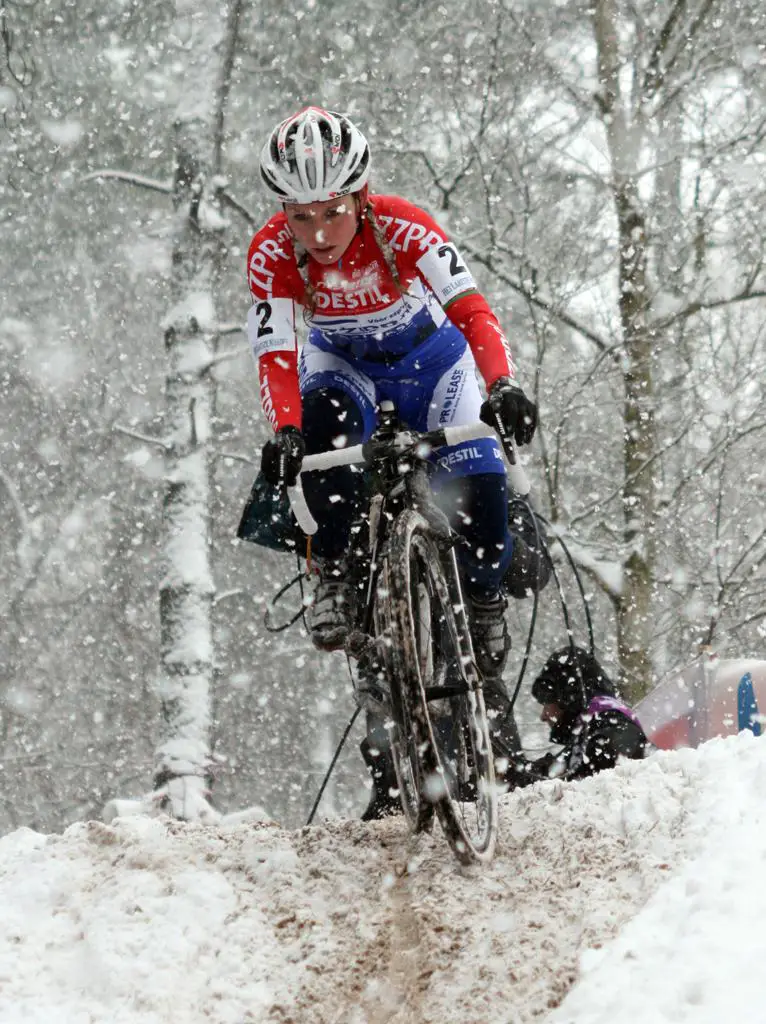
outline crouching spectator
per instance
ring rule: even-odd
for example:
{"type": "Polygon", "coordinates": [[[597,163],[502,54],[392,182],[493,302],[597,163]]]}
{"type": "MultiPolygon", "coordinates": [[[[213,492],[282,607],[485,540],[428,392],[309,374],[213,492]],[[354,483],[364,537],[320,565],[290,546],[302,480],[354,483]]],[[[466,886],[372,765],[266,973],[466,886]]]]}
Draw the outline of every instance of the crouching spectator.
{"type": "Polygon", "coordinates": [[[540,718],[550,726],[550,742],[563,747],[558,754],[550,753],[537,760],[516,762],[513,767],[513,779],[508,780],[511,788],[527,785],[544,779],[557,778],[568,780],[581,779],[615,766],[620,759],[642,759],[645,755],[648,741],[639,721],[628,705],[618,698],[613,683],[593,656],[581,648],[572,647],[560,650],[551,655],[532,686],[532,696],[542,706],[540,718]]]}

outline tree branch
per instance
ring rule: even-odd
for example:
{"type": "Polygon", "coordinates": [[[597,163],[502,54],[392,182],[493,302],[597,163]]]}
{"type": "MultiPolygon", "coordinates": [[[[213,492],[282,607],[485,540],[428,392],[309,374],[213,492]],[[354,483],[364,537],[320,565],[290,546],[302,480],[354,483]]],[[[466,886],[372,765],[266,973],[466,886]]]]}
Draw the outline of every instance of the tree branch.
{"type": "Polygon", "coordinates": [[[242,204],[229,194],[226,190],[222,189],[219,193],[220,200],[243,217],[251,228],[255,228],[258,223],[257,218],[242,204]]]}
{"type": "Polygon", "coordinates": [[[159,447],[164,451],[168,452],[172,450],[172,446],[160,439],[139,433],[128,428],[123,427],[116,423],[113,428],[116,432],[132,438],[145,444],[159,447]]]}
{"type": "Polygon", "coordinates": [[[686,0],[676,0],[673,5],[660,31],[649,59],[641,88],[642,97],[646,100],[651,99],[663,84],[666,69],[661,68],[661,61],[667,50],[676,26],[686,9],[686,0]]]}
{"type": "Polygon", "coordinates": [[[699,300],[691,303],[683,309],[651,323],[647,329],[653,331],[662,331],[681,320],[685,320],[704,310],[710,310],[753,299],[766,298],[766,290],[759,290],[751,291],[749,283],[743,291],[735,295],[716,300],[706,301],[699,300]]]}
{"type": "Polygon", "coordinates": [[[708,470],[722,453],[726,454],[740,441],[752,434],[766,429],[766,423],[758,423],[752,426],[737,431],[734,436],[728,435],[715,445],[708,454],[707,458],[702,464],[698,465],[679,480],[670,496],[661,500],[658,504],[658,508],[666,508],[674,506],[684,488],[693,481],[706,474],[708,470]]]}
{"type": "Polygon", "coordinates": [[[699,10],[682,34],[682,44],[676,48],[664,67],[660,67],[660,60],[667,51],[679,19],[685,12],[687,0],[677,0],[661,31],[649,62],[642,86],[642,98],[646,101],[651,100],[662,87],[667,77],[682,53],[689,50],[691,42],[698,32],[705,19],[717,0],[704,0],[699,10]]]}
{"type": "Polygon", "coordinates": [[[691,424],[687,424],[678,435],[666,443],[660,450],[656,452],[648,459],[644,461],[640,467],[627,477],[605,497],[600,499],[584,509],[570,520],[569,524],[570,528],[589,516],[594,511],[601,508],[623,494],[627,483],[637,478],[668,451],[677,445],[684,438],[691,428],[691,424]]]}
{"type": "Polygon", "coordinates": [[[460,248],[488,270],[496,277],[526,299],[530,303],[552,315],[561,322],[590,341],[602,352],[609,352],[612,348],[601,337],[569,315],[556,308],[553,302],[540,297],[537,293],[511,277],[497,267],[491,257],[486,256],[481,253],[469,243],[461,242],[460,248]]]}
{"type": "MultiPolygon", "coordinates": [[[[120,180],[136,186],[169,195],[173,193],[173,183],[157,181],[130,171],[107,169],[102,169],[88,173],[82,178],[82,182],[103,179],[109,179],[120,180]]],[[[254,228],[258,222],[256,217],[241,203],[224,188],[218,190],[217,195],[221,202],[242,216],[250,227],[254,228]]]]}
{"type": "Polygon", "coordinates": [[[232,452],[226,451],[215,451],[212,453],[215,459],[230,459],[234,461],[238,461],[251,466],[257,465],[255,461],[247,456],[232,452]]]}
{"type": "Polygon", "coordinates": [[[126,181],[132,185],[136,185],[140,188],[149,188],[153,191],[159,191],[166,196],[171,196],[173,189],[173,181],[157,181],[153,178],[146,178],[139,174],[135,174],[131,171],[112,171],[105,168],[99,171],[92,171],[84,177],[81,181],[91,181],[95,178],[115,178],[119,181],[126,181]]]}
{"type": "Polygon", "coordinates": [[[96,179],[112,179],[121,180],[139,187],[171,195],[173,191],[173,182],[162,182],[130,172],[117,170],[102,169],[85,175],[81,180],[85,182],[96,179]]]}
{"type": "Polygon", "coordinates": [[[28,520],[26,512],[15,485],[9,476],[0,468],[0,482],[4,486],[10,501],[15,511],[18,522],[20,536],[23,536],[27,529],[28,525],[28,520]]]}

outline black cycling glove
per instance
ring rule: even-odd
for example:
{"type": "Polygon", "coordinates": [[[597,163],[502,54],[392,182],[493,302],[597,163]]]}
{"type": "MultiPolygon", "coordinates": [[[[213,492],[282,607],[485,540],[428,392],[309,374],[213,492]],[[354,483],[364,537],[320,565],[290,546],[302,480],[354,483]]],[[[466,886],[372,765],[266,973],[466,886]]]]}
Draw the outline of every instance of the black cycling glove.
{"type": "Polygon", "coordinates": [[[273,439],[266,442],[262,449],[261,468],[263,475],[270,484],[277,485],[283,484],[290,487],[295,485],[305,452],[305,443],[301,431],[293,426],[287,426],[280,429],[275,435],[273,439]]]}
{"type": "Polygon", "coordinates": [[[537,406],[524,393],[520,386],[508,377],[501,377],[494,382],[489,390],[488,399],[482,405],[480,415],[481,420],[489,425],[498,429],[501,434],[512,436],[518,445],[529,444],[533,438],[538,421],[537,406]]]}

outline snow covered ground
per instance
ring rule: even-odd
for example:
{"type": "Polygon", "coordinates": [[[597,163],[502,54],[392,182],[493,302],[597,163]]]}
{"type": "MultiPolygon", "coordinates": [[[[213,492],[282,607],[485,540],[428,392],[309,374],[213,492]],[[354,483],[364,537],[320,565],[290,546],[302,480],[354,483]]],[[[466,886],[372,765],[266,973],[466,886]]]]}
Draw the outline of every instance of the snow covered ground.
{"type": "Polygon", "coordinates": [[[760,972],[766,956],[766,741],[748,733],[700,748],[662,754],[580,783],[547,782],[504,799],[500,849],[490,868],[460,869],[436,828],[434,835],[409,840],[400,819],[369,826],[351,820],[290,832],[265,823],[202,827],[144,818],[75,825],[58,837],[21,830],[0,840],[0,1024],[242,1024],[253,1021],[286,1024],[487,1024],[617,1024],[766,1022],[766,1000],[760,972]]]}

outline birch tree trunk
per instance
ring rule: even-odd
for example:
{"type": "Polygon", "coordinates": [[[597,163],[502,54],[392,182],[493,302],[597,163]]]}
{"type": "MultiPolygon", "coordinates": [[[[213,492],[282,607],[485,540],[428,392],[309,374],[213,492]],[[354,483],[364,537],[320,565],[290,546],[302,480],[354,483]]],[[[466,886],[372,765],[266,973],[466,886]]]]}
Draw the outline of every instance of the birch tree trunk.
{"type": "Polygon", "coordinates": [[[210,427],[215,401],[215,384],[211,373],[217,342],[216,290],[222,258],[222,229],[226,226],[219,207],[222,182],[207,171],[220,171],[224,116],[243,0],[233,0],[223,33],[216,29],[219,20],[205,17],[192,28],[199,38],[198,66],[191,70],[196,87],[189,90],[175,125],[175,165],[173,198],[177,224],[173,244],[172,308],[164,321],[164,336],[168,362],[166,385],[166,477],[163,508],[165,572],[160,586],[161,666],[158,688],[162,709],[162,729],[156,757],[155,787],[162,795],[163,809],[179,818],[206,820],[215,815],[207,801],[212,785],[210,727],[214,661],[212,614],[214,591],[210,543],[211,442],[210,427]]]}
{"type": "Polygon", "coordinates": [[[647,326],[648,301],[646,216],[638,192],[639,154],[644,141],[639,109],[635,101],[631,112],[622,86],[617,12],[614,0],[599,0],[594,10],[594,25],[598,56],[599,88],[597,99],[605,128],[612,171],[611,188],[618,228],[619,246],[619,318],[623,349],[623,377],[624,383],[623,432],[622,563],[623,585],[616,599],[617,638],[623,690],[633,702],[645,694],[651,685],[651,663],[650,659],[652,583],[654,576],[654,482],[652,469],[655,446],[652,369],[652,338],[647,326]]]}
{"type": "Polygon", "coordinates": [[[165,573],[160,586],[161,668],[158,690],[162,707],[162,730],[155,774],[155,787],[165,788],[172,813],[182,818],[198,818],[205,808],[205,793],[210,789],[210,698],[213,675],[213,650],[211,616],[214,588],[210,560],[210,477],[209,434],[215,387],[209,371],[214,351],[215,311],[212,288],[216,236],[200,222],[205,184],[198,158],[191,152],[183,127],[178,125],[173,199],[177,220],[177,232],[173,248],[173,288],[175,303],[163,327],[168,366],[165,389],[166,407],[166,470],[163,512],[165,573]]]}

